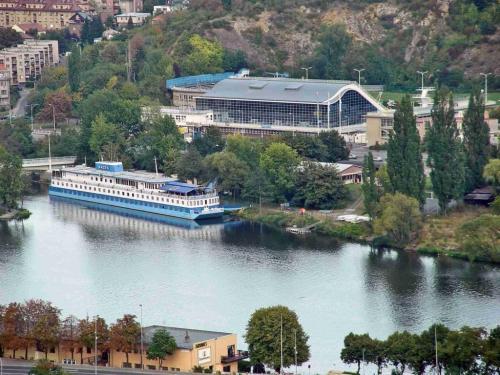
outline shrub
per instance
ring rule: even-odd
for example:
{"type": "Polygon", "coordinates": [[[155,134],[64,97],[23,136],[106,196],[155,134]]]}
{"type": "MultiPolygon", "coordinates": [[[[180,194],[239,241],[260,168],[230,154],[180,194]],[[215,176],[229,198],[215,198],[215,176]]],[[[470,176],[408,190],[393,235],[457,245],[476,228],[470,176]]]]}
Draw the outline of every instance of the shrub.
{"type": "Polygon", "coordinates": [[[23,220],[27,219],[31,216],[31,212],[29,210],[25,209],[21,209],[16,213],[15,218],[17,220],[23,220]]]}
{"type": "Polygon", "coordinates": [[[461,225],[456,232],[456,238],[461,250],[466,254],[470,260],[483,259],[495,262],[500,262],[500,231],[497,229],[500,228],[500,216],[496,215],[484,214],[461,225]]]}

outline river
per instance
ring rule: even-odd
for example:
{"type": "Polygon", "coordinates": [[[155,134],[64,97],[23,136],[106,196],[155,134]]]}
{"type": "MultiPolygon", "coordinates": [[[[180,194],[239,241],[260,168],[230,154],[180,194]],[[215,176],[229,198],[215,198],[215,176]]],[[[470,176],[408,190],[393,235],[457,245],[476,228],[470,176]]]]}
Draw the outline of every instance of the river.
{"type": "Polygon", "coordinates": [[[144,325],[157,324],[234,332],[239,335],[240,346],[244,347],[244,331],[251,313],[259,307],[282,304],[296,311],[306,332],[310,336],[312,373],[325,372],[333,368],[348,368],[338,359],[344,336],[351,331],[358,333],[369,332],[373,337],[384,338],[395,330],[421,331],[437,321],[454,328],[466,325],[492,327],[500,323],[500,268],[484,264],[474,264],[452,259],[426,257],[399,251],[376,251],[365,245],[346,243],[315,236],[300,238],[256,224],[239,222],[192,227],[96,210],[66,201],[49,199],[47,195],[41,194],[27,198],[25,205],[34,215],[24,223],[0,223],[0,304],[34,298],[50,300],[67,314],[83,317],[98,314],[110,322],[127,312],[139,315],[139,303],[144,305],[144,325]]]}

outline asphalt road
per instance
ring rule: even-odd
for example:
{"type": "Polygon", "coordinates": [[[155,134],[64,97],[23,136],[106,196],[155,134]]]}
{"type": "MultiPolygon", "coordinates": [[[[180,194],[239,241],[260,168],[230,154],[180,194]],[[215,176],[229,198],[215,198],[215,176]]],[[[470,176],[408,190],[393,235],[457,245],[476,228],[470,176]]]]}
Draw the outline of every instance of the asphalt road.
{"type": "MultiPolygon", "coordinates": [[[[97,367],[97,374],[108,375],[140,375],[177,374],[184,374],[177,372],[156,371],[146,370],[142,371],[134,369],[121,369],[117,368],[97,367]]],[[[2,375],[27,375],[30,369],[34,366],[34,362],[24,361],[17,361],[4,359],[3,362],[2,375]]],[[[71,365],[73,366],[62,366],[66,372],[72,375],[91,375],[95,374],[95,369],[91,366],[71,365]]]]}
{"type": "Polygon", "coordinates": [[[25,116],[27,108],[26,106],[28,102],[28,96],[32,89],[28,89],[24,88],[24,89],[20,91],[20,97],[12,111],[12,114],[18,118],[21,118],[25,116]]]}

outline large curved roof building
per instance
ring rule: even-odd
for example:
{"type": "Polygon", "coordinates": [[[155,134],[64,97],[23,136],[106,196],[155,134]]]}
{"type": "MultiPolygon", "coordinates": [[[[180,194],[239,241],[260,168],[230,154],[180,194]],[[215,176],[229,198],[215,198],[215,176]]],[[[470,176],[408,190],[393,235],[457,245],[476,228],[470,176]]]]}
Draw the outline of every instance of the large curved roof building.
{"type": "Polygon", "coordinates": [[[249,78],[230,78],[220,81],[204,94],[196,98],[196,109],[201,110],[211,110],[214,114],[214,121],[218,123],[235,124],[266,128],[285,130],[294,130],[304,132],[313,132],[335,128],[343,130],[364,124],[366,113],[385,110],[383,106],[374,99],[357,83],[346,81],[301,80],[295,79],[247,77],[249,78]]]}

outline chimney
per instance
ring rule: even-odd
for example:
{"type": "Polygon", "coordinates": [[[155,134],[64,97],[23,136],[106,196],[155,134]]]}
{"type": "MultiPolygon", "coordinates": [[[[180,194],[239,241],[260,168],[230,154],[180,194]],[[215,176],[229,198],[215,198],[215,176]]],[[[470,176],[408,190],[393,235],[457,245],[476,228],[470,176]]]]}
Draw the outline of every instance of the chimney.
{"type": "Polygon", "coordinates": [[[188,331],[186,329],[185,334],[185,342],[189,342],[190,338],[188,331]]]}

